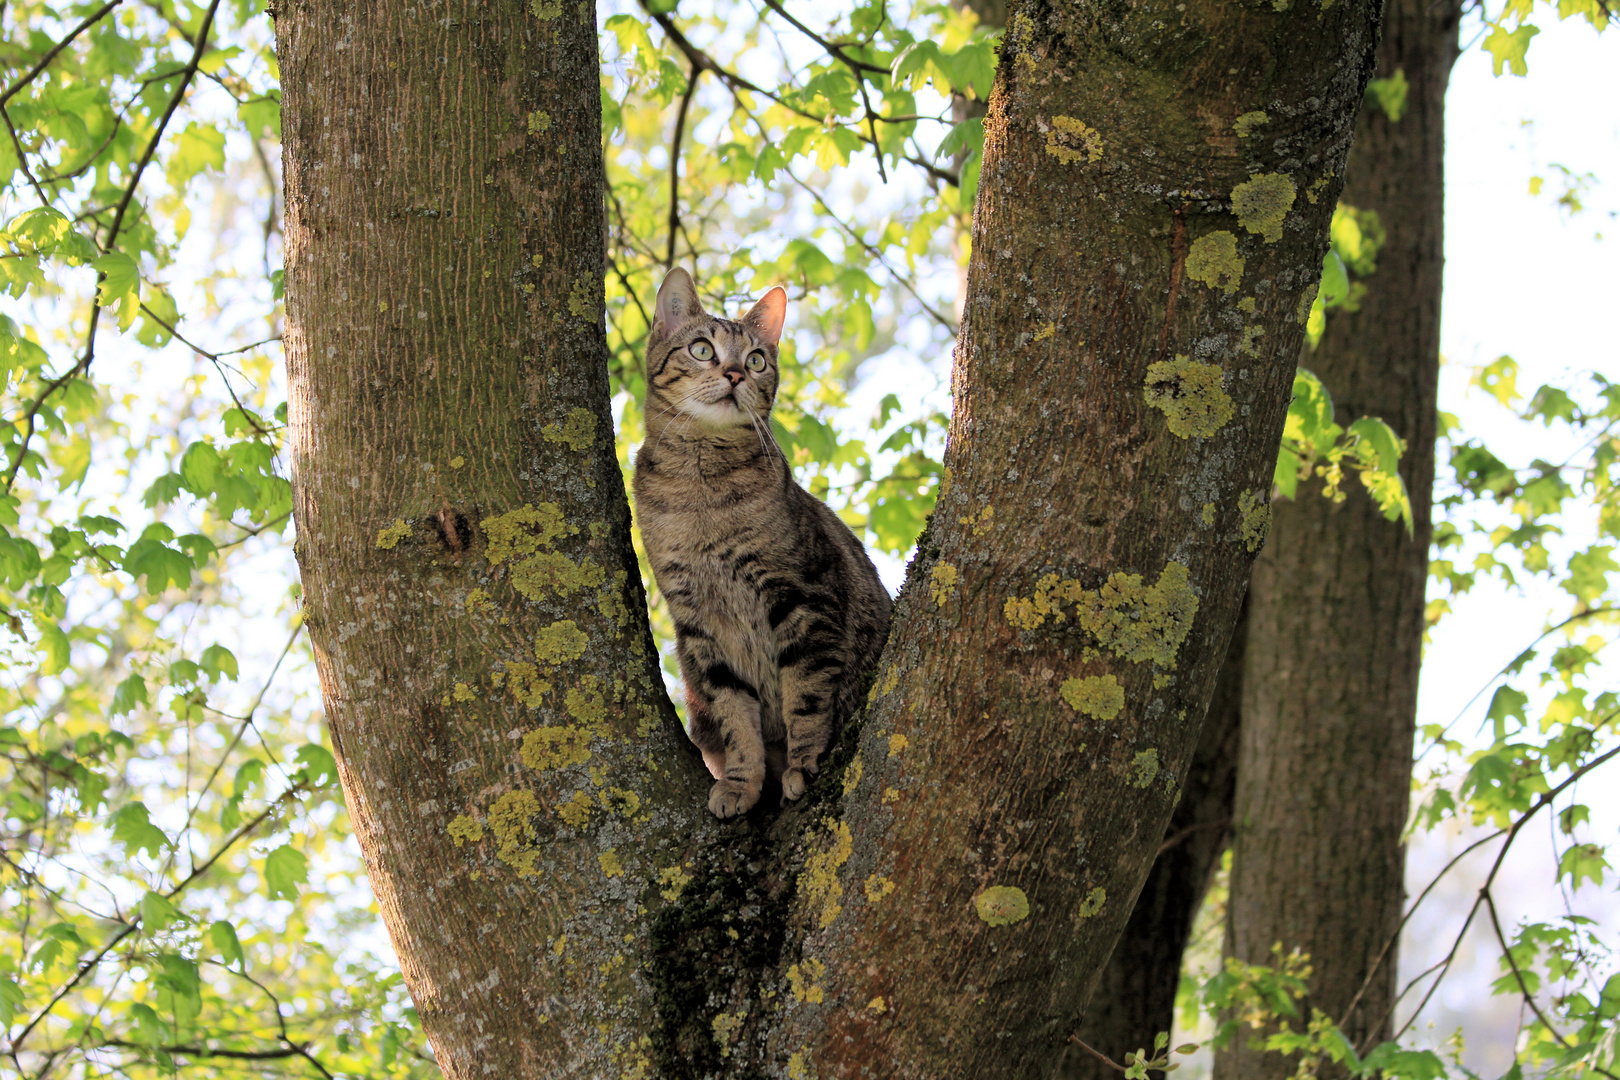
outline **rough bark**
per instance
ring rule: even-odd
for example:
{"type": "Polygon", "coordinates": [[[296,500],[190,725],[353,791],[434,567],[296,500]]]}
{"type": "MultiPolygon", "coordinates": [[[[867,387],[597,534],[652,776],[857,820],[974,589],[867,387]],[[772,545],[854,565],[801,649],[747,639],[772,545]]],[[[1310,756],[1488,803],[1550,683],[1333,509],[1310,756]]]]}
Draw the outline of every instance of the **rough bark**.
{"type": "Polygon", "coordinates": [[[990,113],[947,464],[953,477],[914,565],[869,701],[801,806],[718,824],[704,810],[706,774],[673,720],[655,671],[608,427],[594,16],[589,4],[513,3],[429,8],[382,0],[362,10],[298,0],[278,12],[288,197],[288,330],[299,556],[326,704],[356,830],[407,980],[448,1077],[759,1076],[1024,1077],[1048,1073],[1152,863],[1186,773],[1264,525],[1264,501],[1302,328],[1376,34],[1377,7],[1362,0],[1301,12],[1196,0],[1180,11],[1027,3],[1014,15],[990,113]],[[1273,117],[1264,146],[1240,145],[1231,122],[1258,107],[1273,117]],[[1272,203],[1230,203],[1253,173],[1272,203]]]}
{"type": "MultiPolygon", "coordinates": [[[[1172,1031],[1184,953],[1197,915],[1223,853],[1229,845],[1240,732],[1246,619],[1240,619],[1227,653],[1182,792],[1152,868],[1078,1026],[1077,1039],[1115,1062],[1122,1062],[1126,1053],[1152,1049],[1155,1034],[1172,1031]]],[[[1070,1046],[1060,1074],[1063,1080],[1114,1080],[1118,1072],[1081,1046],[1070,1046]]]]}
{"type": "MultiPolygon", "coordinates": [[[[1303,1019],[1315,1008],[1340,1021],[1363,1050],[1387,1038],[1395,974],[1394,948],[1373,968],[1398,924],[1403,898],[1404,846],[1431,520],[1442,267],[1444,95],[1456,53],[1459,4],[1388,0],[1378,76],[1403,71],[1410,86],[1405,114],[1398,122],[1372,107],[1361,114],[1342,198],[1346,204],[1378,211],[1388,235],[1358,312],[1332,312],[1321,345],[1302,360],[1332,392],[1340,424],[1365,415],[1383,417],[1408,444],[1400,467],[1415,513],[1412,533],[1386,520],[1358,485],[1336,506],[1303,484],[1297,500],[1277,505],[1273,531],[1251,585],[1228,952],[1248,962],[1267,963],[1275,942],[1310,954],[1313,968],[1303,1019]]],[[[1217,1058],[1216,1077],[1246,1080],[1290,1077],[1298,1062],[1251,1048],[1246,1037],[1217,1058]]]]}

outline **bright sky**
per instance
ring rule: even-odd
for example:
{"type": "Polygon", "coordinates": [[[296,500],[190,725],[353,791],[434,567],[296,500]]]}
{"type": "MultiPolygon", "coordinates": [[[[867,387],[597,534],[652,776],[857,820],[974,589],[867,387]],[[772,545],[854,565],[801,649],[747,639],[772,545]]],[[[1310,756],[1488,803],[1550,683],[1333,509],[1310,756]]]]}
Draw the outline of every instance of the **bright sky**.
{"type": "MultiPolygon", "coordinates": [[[[1542,30],[1529,51],[1530,77],[1492,77],[1490,58],[1475,46],[1458,62],[1448,100],[1446,283],[1443,307],[1441,408],[1461,416],[1465,429],[1489,435],[1494,451],[1511,465],[1526,465],[1537,456],[1557,460],[1563,447],[1539,426],[1504,424],[1501,409],[1480,391],[1468,392],[1469,369],[1508,353],[1522,365],[1522,390],[1588,370],[1620,379],[1620,352],[1612,320],[1620,265],[1620,34],[1597,35],[1583,22],[1556,23],[1548,14],[1537,20],[1542,30]],[[1582,200],[1588,209],[1573,217],[1555,205],[1565,186],[1555,164],[1598,179],[1582,200]],[[1531,176],[1547,178],[1538,197],[1528,195],[1531,176]]],[[[1426,656],[1420,699],[1420,723],[1447,723],[1473,694],[1537,635],[1551,613],[1568,613],[1569,596],[1542,586],[1514,592],[1481,586],[1440,627],[1426,656]]],[[[1465,1063],[1491,1078],[1508,1069],[1518,1010],[1505,999],[1488,1000],[1488,983],[1499,975],[1494,948],[1477,930],[1470,933],[1456,971],[1417,1026],[1438,1042],[1462,1025],[1466,1035],[1465,1063]]],[[[1408,976],[1445,955],[1495,846],[1464,864],[1414,918],[1403,945],[1402,974],[1408,976]]],[[[1554,883],[1547,823],[1538,823],[1509,857],[1498,894],[1505,923],[1560,915],[1564,901],[1554,883]]],[[[1465,840],[1430,836],[1415,840],[1409,862],[1409,892],[1415,893],[1465,840]]],[[[1611,842],[1620,823],[1620,799],[1602,794],[1616,783],[1598,773],[1584,790],[1594,809],[1590,840],[1611,842]]],[[[1604,939],[1616,941],[1620,912],[1614,896],[1589,885],[1574,897],[1573,911],[1601,919],[1604,939]]],[[[1487,693],[1454,731],[1466,741],[1473,738],[1489,698],[1487,693]]]]}

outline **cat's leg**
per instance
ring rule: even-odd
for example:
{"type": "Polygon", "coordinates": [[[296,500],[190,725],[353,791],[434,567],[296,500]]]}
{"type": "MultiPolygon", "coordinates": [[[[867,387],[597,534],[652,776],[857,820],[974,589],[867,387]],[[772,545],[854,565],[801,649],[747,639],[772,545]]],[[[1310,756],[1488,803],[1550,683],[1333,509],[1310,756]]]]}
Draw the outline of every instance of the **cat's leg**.
{"type": "Polygon", "coordinates": [[[717,732],[719,745],[714,752],[701,741],[699,745],[712,774],[721,766],[709,798],[710,811],[722,819],[745,813],[758,802],[766,772],[765,750],[761,733],[758,691],[730,667],[711,639],[692,636],[678,641],[678,656],[689,694],[696,694],[706,705],[706,731],[717,732]]]}
{"type": "Polygon", "coordinates": [[[716,780],[724,778],[726,759],[723,738],[720,727],[713,714],[710,702],[703,698],[688,680],[686,687],[686,695],[689,738],[699,749],[708,770],[716,780]]]}
{"type": "Polygon", "coordinates": [[[787,760],[782,782],[784,800],[795,800],[802,796],[809,778],[819,773],[819,761],[836,735],[833,711],[838,689],[846,670],[845,659],[835,651],[805,652],[790,648],[783,651],[781,673],[783,719],[786,728],[787,760]]]}

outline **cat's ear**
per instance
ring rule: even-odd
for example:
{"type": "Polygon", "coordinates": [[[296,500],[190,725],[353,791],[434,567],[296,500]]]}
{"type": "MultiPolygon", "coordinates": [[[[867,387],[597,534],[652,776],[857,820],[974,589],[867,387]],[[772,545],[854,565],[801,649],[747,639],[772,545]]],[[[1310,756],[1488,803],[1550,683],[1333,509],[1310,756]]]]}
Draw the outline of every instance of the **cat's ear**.
{"type": "Polygon", "coordinates": [[[759,336],[774,346],[779,342],[785,320],[787,294],[780,285],[769,290],[742,318],[741,322],[749,327],[759,336]]]}
{"type": "Polygon", "coordinates": [[[703,309],[691,277],[685,270],[677,267],[671,270],[664,279],[657,293],[655,323],[666,333],[697,316],[703,314],[703,309]]]}

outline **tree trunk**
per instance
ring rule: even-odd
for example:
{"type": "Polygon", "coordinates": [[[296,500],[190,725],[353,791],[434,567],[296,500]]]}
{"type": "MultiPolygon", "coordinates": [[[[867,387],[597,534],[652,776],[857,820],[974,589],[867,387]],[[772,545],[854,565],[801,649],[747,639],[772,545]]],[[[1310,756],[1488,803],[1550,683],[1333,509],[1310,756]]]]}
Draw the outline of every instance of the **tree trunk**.
{"type": "Polygon", "coordinates": [[[864,720],[852,726],[802,804],[719,824],[705,810],[706,774],[672,717],[654,666],[608,427],[594,16],[588,3],[430,8],[383,0],[363,10],[295,0],[277,14],[286,106],[288,336],[299,553],[322,683],[355,827],[410,989],[447,1076],[855,1076],[879,1061],[887,1077],[1025,1077],[1049,1072],[1164,837],[1265,526],[1265,494],[1333,200],[1372,56],[1378,13],[1367,0],[1289,12],[1194,0],[1169,28],[1154,13],[1028,3],[1013,17],[992,101],[947,464],[952,477],[903,592],[864,720]],[[1263,106],[1273,114],[1265,146],[1239,145],[1231,121],[1263,106]]]}
{"type": "MultiPolygon", "coordinates": [[[[1388,234],[1358,312],[1332,312],[1321,345],[1304,360],[1333,394],[1340,424],[1364,415],[1383,417],[1408,444],[1400,468],[1413,505],[1414,530],[1387,521],[1359,487],[1335,506],[1313,484],[1277,507],[1274,530],[1251,584],[1228,951],[1249,963],[1268,963],[1274,943],[1311,955],[1311,993],[1296,1029],[1318,1008],[1337,1021],[1363,1050],[1387,1038],[1396,970],[1393,946],[1374,968],[1398,924],[1403,900],[1404,847],[1431,521],[1443,242],[1444,96],[1457,44],[1458,3],[1388,0],[1379,60],[1380,78],[1403,72],[1409,85],[1405,114],[1397,121],[1370,107],[1361,116],[1342,198],[1347,205],[1377,211],[1388,234]]],[[[1216,1077],[1249,1080],[1290,1077],[1298,1062],[1252,1048],[1246,1031],[1231,1051],[1217,1055],[1216,1077]]]]}
{"type": "MultiPolygon", "coordinates": [[[[1234,632],[1178,803],[1150,873],[1078,1026],[1077,1037],[1087,1046],[1119,1063],[1126,1053],[1152,1049],[1155,1034],[1171,1032],[1185,949],[1201,904],[1229,841],[1240,732],[1246,618],[1242,618],[1234,632]]],[[[1060,1075],[1065,1080],[1113,1080],[1119,1073],[1082,1046],[1070,1046],[1060,1075]]]]}

